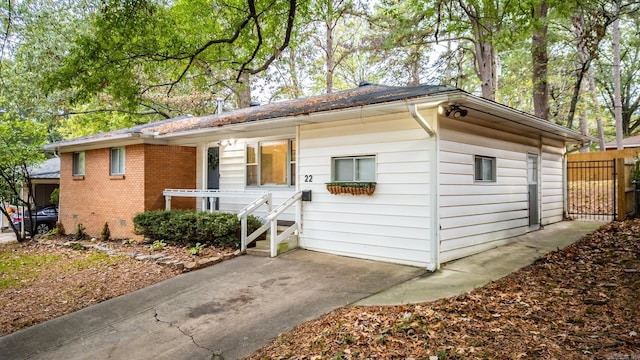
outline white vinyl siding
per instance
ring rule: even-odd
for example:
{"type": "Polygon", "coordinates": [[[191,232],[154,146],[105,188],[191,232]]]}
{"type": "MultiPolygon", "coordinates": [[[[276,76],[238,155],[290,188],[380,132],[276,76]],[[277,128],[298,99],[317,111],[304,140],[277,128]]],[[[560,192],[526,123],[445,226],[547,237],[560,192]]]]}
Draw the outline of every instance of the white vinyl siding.
{"type": "Polygon", "coordinates": [[[300,237],[300,246],[307,249],[349,256],[419,266],[428,266],[430,259],[430,237],[431,225],[430,160],[436,141],[428,138],[424,130],[410,117],[396,118],[383,118],[348,121],[316,125],[301,126],[300,133],[299,177],[301,190],[313,190],[313,201],[303,204],[303,228],[300,237]],[[375,173],[377,185],[374,195],[331,195],[324,184],[336,180],[332,175],[333,160],[337,158],[348,158],[358,154],[375,155],[375,173]],[[312,175],[313,182],[304,182],[304,175],[312,175]]]}
{"type": "Polygon", "coordinates": [[[504,243],[508,238],[529,232],[528,219],[529,214],[528,203],[527,155],[538,151],[534,141],[495,130],[488,130],[466,123],[464,127],[457,127],[454,123],[441,130],[439,173],[440,172],[439,198],[440,210],[440,261],[444,262],[470,255],[504,243]],[[476,181],[476,159],[478,154],[495,160],[495,181],[476,181]]]}
{"type": "MultiPolygon", "coordinates": [[[[284,202],[295,193],[295,188],[287,186],[277,186],[260,188],[245,185],[246,181],[245,144],[250,143],[257,143],[265,139],[238,139],[236,145],[224,147],[219,147],[220,191],[269,191],[272,195],[273,208],[284,202]]],[[[219,211],[237,212],[243,208],[258,197],[242,196],[220,199],[219,211]]],[[[281,220],[295,220],[295,210],[292,206],[284,215],[281,220]]],[[[268,210],[265,204],[254,214],[260,217],[266,216],[268,210]]]]}
{"type": "Polygon", "coordinates": [[[552,145],[544,145],[542,149],[543,151],[541,161],[541,191],[542,225],[558,222],[563,220],[564,206],[564,189],[563,160],[563,154],[564,148],[562,142],[558,142],[552,145]]]}

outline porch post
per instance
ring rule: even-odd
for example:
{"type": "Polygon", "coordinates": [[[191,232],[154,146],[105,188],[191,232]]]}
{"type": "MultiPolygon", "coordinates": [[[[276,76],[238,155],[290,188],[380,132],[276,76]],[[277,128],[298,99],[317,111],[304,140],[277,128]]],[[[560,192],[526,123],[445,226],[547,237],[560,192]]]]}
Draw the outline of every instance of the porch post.
{"type": "Polygon", "coordinates": [[[165,210],[171,210],[171,196],[167,195],[165,195],[165,210]]]}
{"type": "Polygon", "coordinates": [[[270,256],[272,257],[276,257],[277,255],[277,220],[275,217],[270,223],[270,256]]]}
{"type": "Polygon", "coordinates": [[[241,218],[241,252],[245,252],[247,247],[247,217],[245,216],[241,218]]]}

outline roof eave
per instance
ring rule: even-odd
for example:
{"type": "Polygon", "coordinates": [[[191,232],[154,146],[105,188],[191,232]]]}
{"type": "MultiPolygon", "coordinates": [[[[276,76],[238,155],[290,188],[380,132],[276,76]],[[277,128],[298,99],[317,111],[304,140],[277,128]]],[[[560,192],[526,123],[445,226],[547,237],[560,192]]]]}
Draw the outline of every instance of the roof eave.
{"type": "Polygon", "coordinates": [[[459,96],[455,95],[449,98],[453,102],[459,101],[464,103],[464,106],[472,110],[483,112],[487,112],[492,115],[497,116],[520,125],[535,129],[564,139],[568,143],[582,144],[590,142],[599,141],[595,138],[588,135],[584,135],[565,127],[537,117],[533,115],[511,108],[493,101],[478,97],[469,96],[468,94],[463,94],[459,96]]]}
{"type": "Polygon", "coordinates": [[[48,144],[44,146],[45,150],[57,152],[66,152],[92,150],[101,148],[122,146],[146,143],[158,143],[159,141],[155,140],[153,134],[147,134],[136,132],[134,133],[128,133],[111,136],[104,138],[95,138],[76,141],[65,141],[48,144]]]}
{"type": "Polygon", "coordinates": [[[448,101],[450,92],[444,92],[420,97],[381,103],[310,113],[292,116],[288,116],[247,122],[242,122],[220,126],[173,132],[164,134],[157,135],[156,139],[173,139],[181,137],[191,137],[219,132],[232,132],[236,129],[259,128],[263,127],[268,129],[291,127],[298,125],[337,121],[355,117],[362,118],[394,113],[408,112],[409,105],[415,105],[422,109],[435,107],[447,101],[448,101]]]}

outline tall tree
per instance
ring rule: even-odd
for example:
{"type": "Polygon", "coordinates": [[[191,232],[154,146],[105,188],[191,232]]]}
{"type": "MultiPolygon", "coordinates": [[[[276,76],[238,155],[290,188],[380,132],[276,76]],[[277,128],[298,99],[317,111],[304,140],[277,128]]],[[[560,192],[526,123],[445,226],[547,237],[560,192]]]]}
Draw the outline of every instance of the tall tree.
{"type": "MultiPolygon", "coordinates": [[[[636,35],[640,29],[640,20],[635,16],[624,16],[619,20],[623,23],[620,27],[620,86],[622,129],[622,133],[625,137],[633,135],[640,129],[640,85],[638,81],[640,74],[640,40],[636,35]]],[[[598,88],[602,93],[605,100],[605,104],[611,117],[615,119],[615,101],[614,80],[612,75],[613,61],[607,61],[603,59],[613,59],[613,46],[611,42],[607,42],[606,53],[602,56],[603,60],[596,67],[596,77],[598,88]]]]}
{"type": "MultiPolygon", "coordinates": [[[[0,211],[3,216],[10,217],[6,204],[15,205],[25,209],[23,216],[29,216],[32,229],[24,229],[31,233],[35,233],[35,222],[33,216],[32,207],[36,205],[34,201],[34,191],[30,176],[30,169],[44,160],[44,155],[41,150],[46,140],[46,127],[42,124],[29,120],[25,120],[5,112],[0,122],[0,211]]],[[[26,239],[25,234],[11,222],[8,223],[20,242],[26,239]]]]}
{"type": "Polygon", "coordinates": [[[532,13],[531,19],[533,19],[531,46],[532,68],[533,66],[532,77],[532,87],[534,114],[538,117],[549,120],[549,109],[548,64],[549,60],[548,53],[548,18],[549,4],[547,0],[542,0],[532,4],[532,13]]]}
{"type": "Polygon", "coordinates": [[[248,106],[250,99],[250,76],[264,72],[289,45],[298,8],[303,2],[292,0],[181,0],[167,4],[150,0],[105,0],[100,11],[92,16],[92,31],[76,38],[74,51],[62,59],[63,66],[49,78],[48,84],[53,88],[74,89],[73,101],[85,101],[98,94],[107,94],[124,109],[144,108],[169,117],[182,114],[179,110],[167,106],[166,98],[196,90],[210,96],[195,101],[211,101],[218,95],[230,92],[236,94],[238,106],[248,106]]]}
{"type": "Polygon", "coordinates": [[[621,95],[620,72],[620,34],[619,25],[620,21],[619,17],[620,5],[620,0],[614,0],[614,15],[615,19],[613,23],[613,38],[612,42],[613,46],[613,69],[614,91],[614,115],[616,127],[616,143],[618,151],[623,149],[623,138],[622,105],[621,95]]]}

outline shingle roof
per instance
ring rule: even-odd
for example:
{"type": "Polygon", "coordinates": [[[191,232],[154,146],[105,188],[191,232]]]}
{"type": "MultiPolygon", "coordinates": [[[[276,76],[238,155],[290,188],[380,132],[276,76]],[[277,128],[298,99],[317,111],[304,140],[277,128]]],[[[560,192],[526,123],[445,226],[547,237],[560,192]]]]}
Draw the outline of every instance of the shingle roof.
{"type": "Polygon", "coordinates": [[[38,166],[33,168],[30,172],[30,177],[34,179],[59,179],[60,175],[60,158],[56,157],[47,160],[38,166]]]}
{"type": "Polygon", "coordinates": [[[401,87],[381,85],[367,85],[352,89],[305,98],[284,101],[246,108],[220,114],[210,115],[198,117],[184,116],[123,129],[72,139],[52,144],[49,146],[66,146],[104,139],[116,138],[130,134],[156,134],[161,135],[205,128],[220,127],[231,124],[251,122],[279,118],[291,117],[314,113],[344,109],[414,98],[452,91],[461,91],[453,87],[434,85],[422,85],[407,87],[401,87]]]}
{"type": "MultiPolygon", "coordinates": [[[[637,136],[630,137],[623,139],[622,143],[624,148],[636,147],[640,147],[640,135],[635,135],[637,136]]],[[[617,148],[617,143],[616,140],[605,143],[605,148],[611,149],[612,148],[617,148]]]]}

